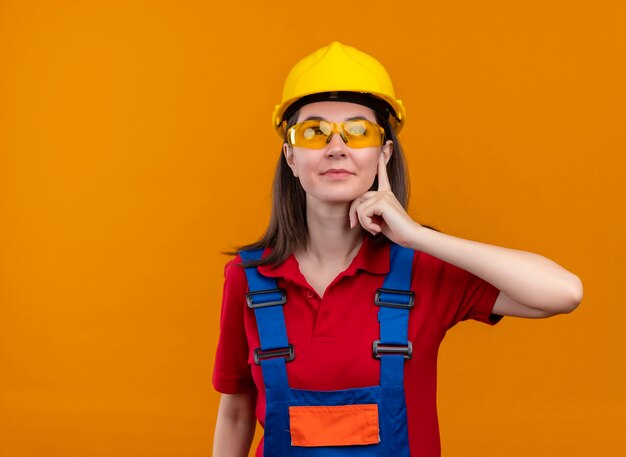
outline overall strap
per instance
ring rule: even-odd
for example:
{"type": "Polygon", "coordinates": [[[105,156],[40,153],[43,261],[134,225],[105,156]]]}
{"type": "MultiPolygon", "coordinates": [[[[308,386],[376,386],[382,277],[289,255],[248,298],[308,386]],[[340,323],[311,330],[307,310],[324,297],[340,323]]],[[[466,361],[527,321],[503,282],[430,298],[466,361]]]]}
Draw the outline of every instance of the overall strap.
{"type": "Polygon", "coordinates": [[[375,341],[373,345],[374,358],[381,359],[381,365],[380,386],[403,386],[404,368],[404,360],[412,357],[412,345],[408,338],[408,328],[409,312],[414,303],[414,293],[411,289],[412,267],[414,251],[392,242],[390,250],[390,270],[384,280],[383,287],[377,290],[375,298],[375,304],[381,307],[378,316],[380,327],[380,340],[375,341]]]}
{"type": "MultiPolygon", "coordinates": [[[[277,287],[276,280],[262,275],[258,272],[256,267],[245,267],[244,271],[247,278],[249,292],[246,295],[247,306],[254,310],[260,339],[261,347],[254,350],[254,360],[257,365],[261,365],[262,369],[264,382],[267,388],[288,388],[288,382],[285,362],[293,360],[294,356],[293,347],[288,342],[282,305],[286,302],[285,290],[277,287]]],[[[239,251],[239,253],[244,262],[261,259],[264,249],[239,251]]]]}

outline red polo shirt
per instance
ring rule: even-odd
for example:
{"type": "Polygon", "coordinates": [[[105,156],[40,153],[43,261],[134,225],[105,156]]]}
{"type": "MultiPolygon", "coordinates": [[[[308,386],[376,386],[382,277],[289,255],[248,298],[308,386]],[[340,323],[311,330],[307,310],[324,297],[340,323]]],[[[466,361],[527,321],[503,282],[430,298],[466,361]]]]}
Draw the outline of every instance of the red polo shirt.
{"type": "MultiPolygon", "coordinates": [[[[273,269],[267,265],[258,266],[260,274],[276,278],[278,286],[285,289],[287,300],[284,310],[288,339],[294,345],[295,359],[286,364],[289,382],[292,388],[316,390],[332,390],[379,385],[380,364],[372,355],[372,341],[379,339],[378,308],[374,303],[375,290],[382,286],[385,275],[389,270],[390,243],[372,243],[373,237],[365,232],[362,245],[350,265],[331,282],[321,298],[303,277],[293,254],[281,265],[273,269]]],[[[496,287],[471,273],[423,252],[416,251],[413,260],[412,289],[415,293],[415,304],[409,316],[409,337],[413,346],[413,357],[405,362],[405,389],[411,457],[440,457],[440,442],[436,403],[436,375],[438,348],[447,330],[460,321],[470,318],[494,326],[503,316],[490,314],[499,291],[496,287]]],[[[247,281],[243,269],[234,263],[242,263],[239,255],[226,263],[219,339],[213,376],[214,389],[223,393],[239,393],[251,388],[257,388],[256,416],[263,427],[265,416],[265,393],[261,367],[254,364],[252,353],[260,344],[254,313],[246,304],[247,281]]],[[[262,456],[262,441],[256,452],[257,457],[262,456]]],[[[269,247],[264,250],[263,258],[271,251],[269,247]]]]}

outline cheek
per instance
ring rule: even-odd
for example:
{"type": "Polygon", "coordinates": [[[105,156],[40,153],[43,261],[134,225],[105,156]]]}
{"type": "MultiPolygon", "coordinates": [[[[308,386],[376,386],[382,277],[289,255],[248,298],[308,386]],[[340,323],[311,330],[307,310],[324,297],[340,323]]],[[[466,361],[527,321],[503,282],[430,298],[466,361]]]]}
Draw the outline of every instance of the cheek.
{"type": "Polygon", "coordinates": [[[293,169],[297,174],[298,178],[303,184],[311,182],[315,177],[316,174],[319,167],[318,163],[312,155],[301,154],[294,158],[294,165],[293,169]]]}
{"type": "Polygon", "coordinates": [[[378,170],[378,162],[379,158],[378,151],[375,151],[365,156],[358,162],[358,166],[361,171],[362,177],[372,185],[378,170]]]}

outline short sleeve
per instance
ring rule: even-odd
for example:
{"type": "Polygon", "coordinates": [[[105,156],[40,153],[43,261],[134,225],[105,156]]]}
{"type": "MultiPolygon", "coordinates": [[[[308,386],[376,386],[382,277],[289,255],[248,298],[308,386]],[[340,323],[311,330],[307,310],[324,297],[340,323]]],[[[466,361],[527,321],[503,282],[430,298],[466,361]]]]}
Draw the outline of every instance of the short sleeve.
{"type": "Polygon", "coordinates": [[[444,262],[443,268],[444,276],[444,284],[451,289],[450,294],[451,301],[445,317],[447,328],[449,328],[464,320],[472,319],[490,325],[496,325],[504,316],[491,313],[492,310],[500,291],[490,283],[475,275],[450,263],[444,262]]]}
{"type": "Polygon", "coordinates": [[[254,387],[251,371],[248,361],[248,343],[245,328],[244,318],[245,304],[245,295],[247,288],[247,281],[242,267],[235,264],[241,262],[241,257],[237,256],[228,262],[224,268],[224,281],[220,319],[220,333],[217,345],[212,383],[216,391],[229,394],[241,393],[254,387]]]}
{"type": "Polygon", "coordinates": [[[426,291],[428,290],[433,302],[432,304],[445,330],[449,329],[461,321],[471,319],[490,325],[496,325],[504,316],[491,313],[500,290],[490,283],[475,275],[454,265],[420,251],[416,259],[418,268],[416,273],[422,275],[421,283],[426,291]]]}

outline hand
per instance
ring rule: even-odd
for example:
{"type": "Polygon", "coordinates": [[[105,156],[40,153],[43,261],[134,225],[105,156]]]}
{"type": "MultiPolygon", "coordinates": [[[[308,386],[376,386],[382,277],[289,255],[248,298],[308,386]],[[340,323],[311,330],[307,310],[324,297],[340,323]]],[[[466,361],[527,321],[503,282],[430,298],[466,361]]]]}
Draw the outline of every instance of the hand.
{"type": "Polygon", "coordinates": [[[381,152],[379,159],[378,168],[378,191],[369,191],[356,198],[351,204],[349,211],[350,228],[356,226],[357,220],[364,229],[375,235],[381,232],[388,238],[399,245],[406,246],[408,241],[417,229],[423,227],[411,219],[393,193],[388,178],[384,156],[381,152]]]}

